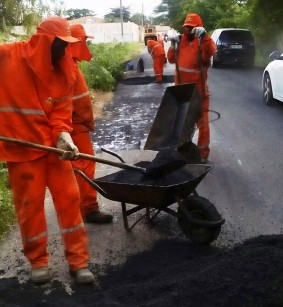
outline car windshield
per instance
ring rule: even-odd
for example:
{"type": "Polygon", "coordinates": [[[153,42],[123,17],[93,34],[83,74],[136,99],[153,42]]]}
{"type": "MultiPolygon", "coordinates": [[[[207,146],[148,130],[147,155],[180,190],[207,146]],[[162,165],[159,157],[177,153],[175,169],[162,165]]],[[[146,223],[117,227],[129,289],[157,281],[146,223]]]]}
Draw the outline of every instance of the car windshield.
{"type": "Polygon", "coordinates": [[[249,31],[242,31],[234,30],[232,31],[223,31],[220,36],[219,39],[223,42],[228,43],[239,42],[246,43],[250,43],[254,41],[252,35],[249,31]]]}

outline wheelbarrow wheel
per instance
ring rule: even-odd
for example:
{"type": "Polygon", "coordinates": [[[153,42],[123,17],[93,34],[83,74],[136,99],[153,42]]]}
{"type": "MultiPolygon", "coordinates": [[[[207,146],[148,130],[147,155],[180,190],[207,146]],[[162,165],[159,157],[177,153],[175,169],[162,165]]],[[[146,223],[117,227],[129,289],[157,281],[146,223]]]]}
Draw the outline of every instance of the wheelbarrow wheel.
{"type": "Polygon", "coordinates": [[[217,226],[212,226],[208,223],[208,227],[205,222],[214,222],[221,221],[222,218],[213,204],[207,199],[203,197],[197,196],[190,196],[182,201],[178,208],[178,221],[179,225],[186,237],[194,242],[202,244],[208,244],[212,242],[217,239],[221,230],[221,223],[215,225],[217,226]],[[199,221],[203,221],[204,226],[198,223],[192,223],[193,220],[199,221]]]}

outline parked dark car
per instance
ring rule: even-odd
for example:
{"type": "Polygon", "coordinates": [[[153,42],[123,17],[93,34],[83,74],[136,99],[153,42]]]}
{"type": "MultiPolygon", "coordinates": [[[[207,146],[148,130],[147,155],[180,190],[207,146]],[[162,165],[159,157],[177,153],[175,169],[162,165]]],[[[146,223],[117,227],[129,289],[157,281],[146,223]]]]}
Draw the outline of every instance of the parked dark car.
{"type": "Polygon", "coordinates": [[[216,67],[220,64],[237,64],[252,67],[254,66],[255,56],[255,41],[253,36],[250,30],[246,29],[232,28],[222,28],[214,30],[211,36],[215,43],[217,48],[217,51],[215,55],[211,57],[211,67],[216,67]]]}

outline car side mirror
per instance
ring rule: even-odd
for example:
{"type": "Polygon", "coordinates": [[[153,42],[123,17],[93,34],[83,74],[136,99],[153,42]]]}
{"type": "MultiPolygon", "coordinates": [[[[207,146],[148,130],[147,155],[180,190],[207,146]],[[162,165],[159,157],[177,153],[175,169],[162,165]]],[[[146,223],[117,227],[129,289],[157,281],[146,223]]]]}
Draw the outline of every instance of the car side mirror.
{"type": "Polygon", "coordinates": [[[277,51],[273,51],[269,56],[269,57],[271,61],[275,60],[282,59],[281,54],[280,52],[276,50],[277,51]]]}

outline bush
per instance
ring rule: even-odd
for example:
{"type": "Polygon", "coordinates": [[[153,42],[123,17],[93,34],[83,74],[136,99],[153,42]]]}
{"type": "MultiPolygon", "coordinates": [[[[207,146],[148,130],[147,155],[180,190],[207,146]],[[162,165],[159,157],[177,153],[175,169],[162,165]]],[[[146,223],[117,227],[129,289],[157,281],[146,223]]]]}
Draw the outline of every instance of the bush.
{"type": "Polygon", "coordinates": [[[112,76],[111,74],[105,67],[101,66],[94,62],[93,63],[91,62],[89,66],[87,68],[87,72],[85,75],[85,77],[88,87],[95,90],[107,91],[111,91],[115,88],[116,81],[112,76]]]}
{"type": "Polygon", "coordinates": [[[0,43],[13,42],[15,41],[24,40],[28,38],[26,35],[18,35],[11,33],[10,34],[4,33],[0,33],[0,43]]]}
{"type": "Polygon", "coordinates": [[[85,77],[88,87],[91,89],[106,91],[112,91],[115,87],[118,81],[122,78],[124,65],[125,62],[132,59],[140,54],[142,48],[140,43],[105,43],[101,44],[89,44],[89,49],[93,55],[93,59],[89,62],[81,62],[80,67],[85,77]]]}
{"type": "Polygon", "coordinates": [[[14,207],[12,201],[12,195],[10,190],[8,187],[8,176],[7,171],[6,164],[2,162],[0,162],[0,210],[1,214],[0,233],[0,240],[2,240],[4,236],[15,222],[15,214],[14,207]]]}
{"type": "Polygon", "coordinates": [[[0,43],[5,43],[10,41],[10,36],[8,34],[4,33],[0,33],[0,43]]]}

